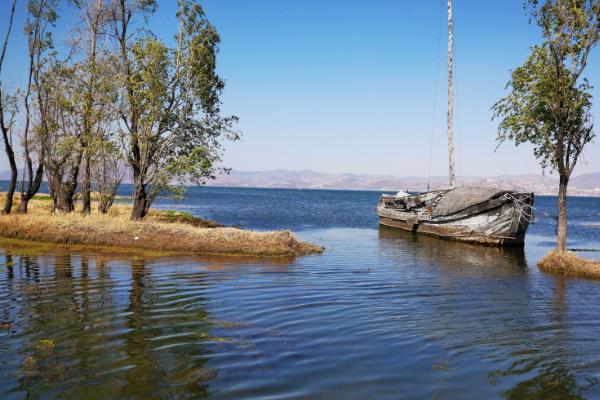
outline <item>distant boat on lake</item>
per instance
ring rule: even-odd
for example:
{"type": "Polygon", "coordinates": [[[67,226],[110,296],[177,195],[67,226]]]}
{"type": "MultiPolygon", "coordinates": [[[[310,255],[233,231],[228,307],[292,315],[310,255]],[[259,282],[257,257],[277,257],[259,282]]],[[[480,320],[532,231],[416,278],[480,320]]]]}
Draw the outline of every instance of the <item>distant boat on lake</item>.
{"type": "Polygon", "coordinates": [[[452,0],[448,0],[448,104],[447,121],[449,168],[449,189],[429,191],[412,195],[406,192],[400,192],[395,195],[382,195],[377,206],[377,212],[381,225],[407,230],[419,234],[425,234],[467,242],[495,245],[522,245],[529,223],[532,218],[533,193],[518,192],[484,187],[455,187],[455,172],[453,126],[453,37],[452,0]]]}

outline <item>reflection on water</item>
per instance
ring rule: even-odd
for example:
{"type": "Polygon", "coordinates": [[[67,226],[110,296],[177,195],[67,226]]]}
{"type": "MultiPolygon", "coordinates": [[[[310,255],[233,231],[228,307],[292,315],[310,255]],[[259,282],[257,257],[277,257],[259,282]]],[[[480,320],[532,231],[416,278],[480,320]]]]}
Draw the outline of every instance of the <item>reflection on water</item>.
{"type": "Polygon", "coordinates": [[[476,245],[447,240],[442,240],[434,237],[423,235],[416,235],[406,231],[381,226],[379,230],[380,245],[384,248],[391,249],[395,247],[399,250],[408,252],[416,259],[430,263],[435,263],[447,268],[486,268],[489,272],[498,274],[507,273],[523,273],[527,266],[524,249],[523,247],[514,247],[502,248],[476,245]]]}
{"type": "Polygon", "coordinates": [[[143,259],[112,261],[81,255],[62,254],[42,257],[12,256],[8,253],[5,257],[6,275],[2,280],[2,319],[12,321],[10,329],[3,333],[3,359],[1,373],[3,393],[19,398],[24,393],[30,398],[148,398],[157,397],[180,398],[192,395],[197,396],[207,393],[203,383],[217,372],[203,367],[209,353],[204,344],[216,340],[208,334],[212,322],[203,304],[201,291],[204,284],[201,273],[192,277],[171,273],[168,280],[161,272],[149,271],[143,259]]]}
{"type": "Polygon", "coordinates": [[[504,397],[511,400],[521,400],[525,399],[534,400],[583,400],[585,392],[598,382],[598,378],[588,378],[587,384],[579,384],[574,374],[568,370],[562,367],[556,367],[543,372],[533,378],[520,383],[513,388],[503,393],[504,397]]]}
{"type": "Polygon", "coordinates": [[[303,238],[325,244],[327,253],[298,259],[269,259],[206,257],[169,257],[151,258],[138,254],[100,254],[95,250],[63,247],[52,249],[12,244],[0,244],[0,397],[9,399],[35,398],[324,398],[555,399],[599,398],[600,344],[597,305],[600,295],[595,282],[544,275],[530,265],[522,249],[497,249],[439,240],[384,228],[377,229],[328,229],[303,232],[303,238]]]}
{"type": "MultiPolygon", "coordinates": [[[[523,380],[510,389],[502,393],[504,398],[514,400],[532,399],[537,400],[578,400],[585,399],[584,394],[599,382],[599,376],[589,376],[582,380],[578,380],[574,372],[564,365],[569,357],[569,352],[560,346],[568,344],[571,338],[567,325],[569,321],[565,320],[567,309],[565,301],[565,277],[557,277],[555,299],[553,310],[551,318],[559,327],[555,332],[552,342],[544,344],[549,352],[553,353],[554,361],[543,367],[541,372],[529,379],[523,380]]],[[[507,369],[503,371],[493,371],[488,374],[489,380],[492,385],[498,384],[502,378],[523,375],[535,370],[538,365],[535,361],[527,364],[514,363],[507,369]]]]}

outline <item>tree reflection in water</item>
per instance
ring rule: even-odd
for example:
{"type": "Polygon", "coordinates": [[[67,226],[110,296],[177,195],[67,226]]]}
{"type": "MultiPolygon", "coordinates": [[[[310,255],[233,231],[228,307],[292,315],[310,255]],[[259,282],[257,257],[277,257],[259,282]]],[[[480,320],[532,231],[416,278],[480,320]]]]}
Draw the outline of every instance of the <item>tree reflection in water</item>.
{"type": "Polygon", "coordinates": [[[212,325],[204,306],[202,275],[198,272],[176,274],[171,267],[152,269],[143,258],[124,259],[67,252],[63,254],[31,256],[5,256],[4,264],[8,266],[2,279],[7,282],[5,295],[19,300],[1,311],[3,320],[15,320],[17,326],[10,335],[12,347],[5,355],[13,360],[15,367],[7,376],[2,370],[1,381],[18,383],[10,392],[26,394],[27,398],[58,397],[65,399],[95,398],[200,398],[207,395],[206,382],[216,375],[216,370],[204,367],[210,355],[206,344],[211,338],[209,332],[212,325]]]}
{"type": "MultiPolygon", "coordinates": [[[[569,333],[565,319],[566,306],[565,302],[566,296],[566,278],[558,276],[556,280],[556,285],[553,320],[558,327],[552,346],[548,350],[556,361],[551,365],[543,368],[541,372],[533,378],[520,382],[510,389],[503,392],[503,397],[510,400],[583,400],[585,392],[598,383],[599,379],[595,377],[586,377],[584,383],[579,382],[575,374],[563,365],[562,361],[567,359],[568,355],[564,353],[564,347],[568,341],[569,333]]],[[[490,372],[489,377],[491,384],[498,384],[502,378],[529,372],[538,363],[530,363],[531,368],[524,370],[518,367],[515,362],[507,371],[490,372]]]]}
{"type": "MultiPolygon", "coordinates": [[[[508,369],[489,372],[488,380],[506,399],[584,399],[584,393],[598,382],[597,378],[583,378],[568,368],[576,351],[568,348],[573,341],[569,331],[570,323],[566,315],[566,287],[568,279],[556,277],[554,297],[550,291],[549,313],[545,309],[544,298],[535,296],[535,288],[528,286],[530,270],[527,265],[523,248],[502,249],[454,242],[383,227],[379,231],[379,244],[381,253],[397,264],[399,269],[410,269],[399,276],[400,280],[412,274],[420,274],[418,278],[439,284],[444,294],[437,293],[422,299],[417,308],[421,314],[418,321],[426,321],[417,333],[431,338],[447,349],[466,348],[476,353],[479,357],[501,363],[510,362],[508,369]],[[414,260],[414,265],[402,265],[405,259],[414,260]],[[523,295],[532,292],[533,296],[523,295]]],[[[470,366],[458,365],[457,369],[470,366]]],[[[440,385],[445,388],[444,380],[440,385]]]]}
{"type": "Polygon", "coordinates": [[[292,261],[218,258],[149,258],[143,255],[112,255],[75,249],[44,249],[43,255],[28,249],[1,250],[0,269],[0,309],[3,320],[15,321],[10,331],[0,331],[2,358],[0,365],[0,398],[198,398],[236,394],[239,399],[252,392],[269,399],[297,394],[303,397],[336,397],[354,397],[379,390],[423,399],[439,393],[439,398],[459,398],[466,388],[468,398],[582,398],[598,390],[594,380],[585,381],[597,365],[594,309],[580,306],[594,303],[596,287],[539,274],[526,264],[523,251],[486,248],[381,230],[358,233],[379,239],[368,243],[371,253],[365,259],[334,249],[322,256],[292,261]],[[399,359],[411,368],[397,368],[399,359]]]}
{"type": "Polygon", "coordinates": [[[503,393],[503,397],[510,400],[581,400],[585,399],[584,392],[594,385],[598,382],[598,378],[588,378],[587,383],[583,384],[578,383],[575,375],[566,368],[558,366],[553,368],[548,368],[533,378],[522,382],[516,385],[503,393]]]}

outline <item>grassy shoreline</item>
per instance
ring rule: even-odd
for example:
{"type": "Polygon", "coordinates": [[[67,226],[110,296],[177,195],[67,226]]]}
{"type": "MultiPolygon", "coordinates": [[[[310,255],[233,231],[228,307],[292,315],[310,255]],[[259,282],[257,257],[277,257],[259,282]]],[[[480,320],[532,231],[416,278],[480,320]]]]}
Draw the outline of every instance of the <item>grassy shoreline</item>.
{"type": "MultiPolygon", "coordinates": [[[[55,214],[51,212],[51,202],[45,198],[36,198],[29,203],[29,213],[24,215],[13,213],[9,215],[0,215],[0,237],[37,242],[72,245],[86,245],[141,249],[161,252],[180,253],[190,255],[232,255],[265,256],[292,256],[321,253],[324,248],[297,239],[291,231],[260,232],[222,226],[211,221],[203,220],[182,212],[152,210],[143,221],[135,222],[129,220],[130,205],[114,204],[106,215],[100,214],[94,209],[90,216],[83,216],[78,210],[69,214],[55,214]]],[[[4,202],[4,195],[0,195],[0,202],[4,202]]]]}

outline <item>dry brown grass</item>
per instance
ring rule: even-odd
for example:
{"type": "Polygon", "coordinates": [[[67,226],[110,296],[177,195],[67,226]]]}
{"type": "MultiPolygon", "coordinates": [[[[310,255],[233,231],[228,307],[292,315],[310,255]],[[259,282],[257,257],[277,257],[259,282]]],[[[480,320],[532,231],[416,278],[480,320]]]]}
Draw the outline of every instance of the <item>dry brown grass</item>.
{"type": "MultiPolygon", "coordinates": [[[[219,226],[215,223],[194,218],[184,213],[152,210],[142,222],[129,221],[130,205],[116,204],[104,215],[94,210],[90,216],[83,216],[78,210],[69,214],[55,214],[51,212],[51,202],[46,198],[32,200],[29,205],[29,212],[25,216],[14,213],[10,215],[0,215],[0,236],[6,238],[64,244],[76,244],[112,246],[184,253],[193,255],[214,254],[268,256],[287,256],[323,252],[321,247],[296,239],[290,231],[259,232],[219,226]]],[[[5,201],[3,193],[0,197],[0,205],[5,201]]]]}
{"type": "Polygon", "coordinates": [[[539,261],[538,265],[540,269],[546,272],[561,274],[566,276],[581,277],[595,279],[600,279],[600,262],[592,260],[579,258],[574,252],[564,252],[552,251],[539,261]]]}

